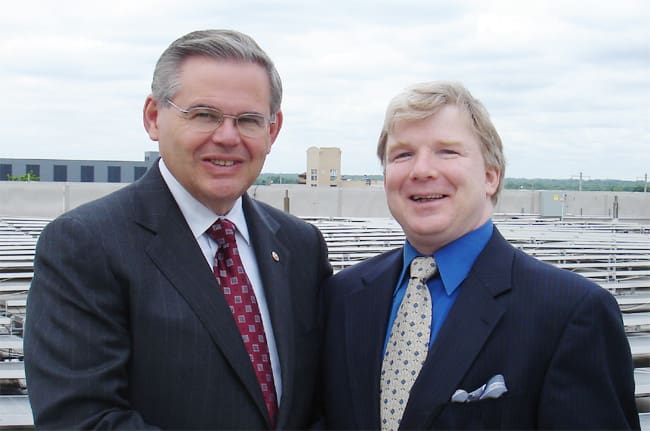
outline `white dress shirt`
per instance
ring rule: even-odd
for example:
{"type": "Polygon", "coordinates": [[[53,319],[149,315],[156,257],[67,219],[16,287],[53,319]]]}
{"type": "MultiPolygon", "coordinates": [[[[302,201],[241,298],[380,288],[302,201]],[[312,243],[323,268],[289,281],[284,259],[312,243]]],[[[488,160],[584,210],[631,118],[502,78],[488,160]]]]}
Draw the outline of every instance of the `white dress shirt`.
{"type": "Polygon", "coordinates": [[[272,325],[260,274],[250,239],[247,224],[242,206],[242,197],[238,198],[233,207],[227,214],[223,215],[216,214],[196,199],[180,184],[169,170],[161,158],[159,162],[160,171],[163,178],[179,207],[199,246],[211,270],[212,270],[216,253],[218,247],[215,241],[206,234],[207,229],[219,218],[226,218],[236,226],[236,240],[239,253],[247,275],[252,285],[257,300],[267,339],[278,403],[281,401],[282,385],[280,364],[272,325]]]}

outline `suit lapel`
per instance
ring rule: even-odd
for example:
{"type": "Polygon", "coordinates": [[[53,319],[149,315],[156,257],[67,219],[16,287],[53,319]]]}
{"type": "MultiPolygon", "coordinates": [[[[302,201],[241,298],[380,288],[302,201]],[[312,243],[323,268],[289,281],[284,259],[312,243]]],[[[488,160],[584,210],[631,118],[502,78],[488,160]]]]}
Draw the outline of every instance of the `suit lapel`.
{"type": "Polygon", "coordinates": [[[510,270],[512,262],[512,251],[495,228],[493,236],[477,260],[465,281],[461,285],[459,294],[430,352],[418,378],[412,389],[400,428],[415,429],[429,427],[456,390],[460,388],[460,383],[505,312],[505,307],[499,303],[496,297],[510,289],[510,270]]]}
{"type": "Polygon", "coordinates": [[[209,267],[182,214],[160,174],[156,164],[147,173],[136,189],[139,218],[137,222],[155,233],[145,250],[158,268],[190,306],[228,362],[247,388],[261,411],[266,415],[266,407],[247,353],[228,306],[209,267]]]}
{"type": "Polygon", "coordinates": [[[383,257],[373,265],[368,265],[367,273],[361,274],[360,281],[346,296],[345,305],[345,342],[348,365],[348,374],[358,429],[380,429],[379,404],[380,376],[384,342],[394,291],[401,268],[402,249],[400,248],[383,257]]]}
{"type": "Polygon", "coordinates": [[[292,256],[281,235],[280,225],[265,212],[263,208],[252,200],[248,195],[243,195],[243,207],[262,282],[273,327],[273,331],[281,367],[283,393],[277,420],[277,426],[282,427],[289,417],[293,393],[291,389],[294,384],[295,357],[294,330],[293,310],[290,285],[290,271],[292,260],[292,256]]]}

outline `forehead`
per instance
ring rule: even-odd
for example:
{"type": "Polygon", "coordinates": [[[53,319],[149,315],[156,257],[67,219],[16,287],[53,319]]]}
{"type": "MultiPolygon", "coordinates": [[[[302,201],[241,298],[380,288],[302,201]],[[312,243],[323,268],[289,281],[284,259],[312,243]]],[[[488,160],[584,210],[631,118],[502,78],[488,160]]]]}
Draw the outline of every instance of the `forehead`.
{"type": "Polygon", "coordinates": [[[391,131],[388,135],[388,144],[401,142],[424,141],[434,140],[435,141],[443,141],[447,140],[458,141],[472,140],[475,135],[469,123],[467,114],[454,105],[444,105],[434,113],[427,117],[419,119],[410,119],[406,118],[396,120],[391,131]]]}
{"type": "Polygon", "coordinates": [[[247,97],[268,103],[270,99],[270,81],[266,70],[258,64],[251,62],[213,59],[205,56],[191,56],[183,61],[179,70],[179,87],[176,94],[212,97],[222,96],[226,98],[231,97],[247,97]]]}

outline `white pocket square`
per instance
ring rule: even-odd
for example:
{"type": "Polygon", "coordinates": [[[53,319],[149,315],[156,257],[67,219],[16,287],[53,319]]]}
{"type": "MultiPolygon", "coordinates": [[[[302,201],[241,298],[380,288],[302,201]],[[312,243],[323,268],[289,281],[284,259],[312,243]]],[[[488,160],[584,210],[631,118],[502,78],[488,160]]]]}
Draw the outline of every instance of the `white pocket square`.
{"type": "Polygon", "coordinates": [[[462,402],[460,403],[472,402],[485,399],[494,398],[498,398],[508,391],[507,387],[506,387],[503,375],[498,374],[490,378],[488,382],[480,387],[469,393],[462,389],[456,390],[451,399],[451,402],[462,402]]]}

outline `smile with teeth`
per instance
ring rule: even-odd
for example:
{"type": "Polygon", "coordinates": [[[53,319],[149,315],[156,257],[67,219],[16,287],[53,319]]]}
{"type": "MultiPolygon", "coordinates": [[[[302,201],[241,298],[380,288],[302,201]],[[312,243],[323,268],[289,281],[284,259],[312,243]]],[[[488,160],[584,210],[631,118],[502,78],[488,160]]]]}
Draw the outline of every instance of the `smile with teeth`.
{"type": "Polygon", "coordinates": [[[211,160],[210,162],[215,165],[220,166],[232,166],[234,165],[234,161],[230,160],[211,160]]]}
{"type": "Polygon", "coordinates": [[[421,196],[417,195],[411,196],[411,199],[418,202],[425,201],[440,199],[444,197],[444,195],[440,194],[432,194],[430,195],[421,196]]]}

